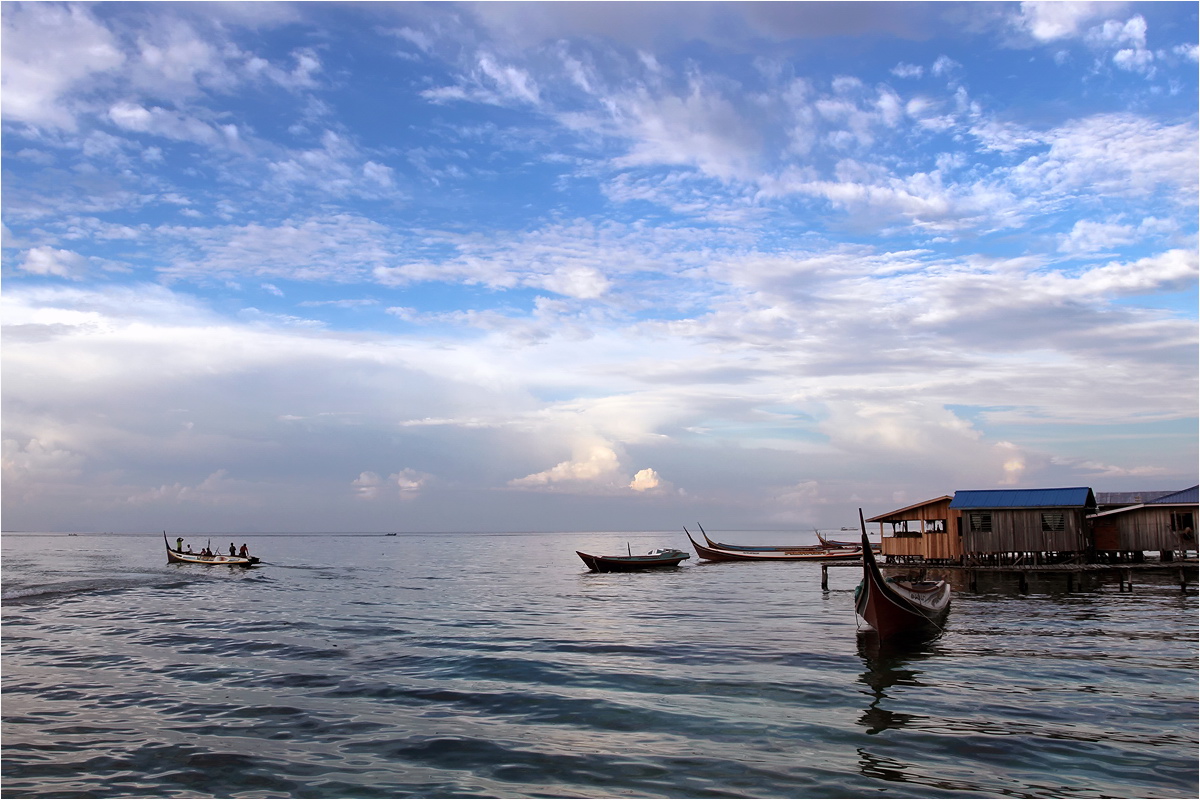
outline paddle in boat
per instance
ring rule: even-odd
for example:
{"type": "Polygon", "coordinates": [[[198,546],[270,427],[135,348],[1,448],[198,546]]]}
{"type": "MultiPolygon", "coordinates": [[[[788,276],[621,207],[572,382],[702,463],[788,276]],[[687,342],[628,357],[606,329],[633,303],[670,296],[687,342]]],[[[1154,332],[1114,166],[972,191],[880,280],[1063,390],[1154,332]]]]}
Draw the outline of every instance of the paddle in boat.
{"type": "Polygon", "coordinates": [[[260,558],[252,556],[232,556],[215,553],[211,555],[204,555],[185,552],[180,552],[178,548],[173,549],[168,541],[164,530],[164,541],[167,551],[168,563],[177,563],[230,566],[251,567],[260,563],[260,558]]]}
{"type": "Polygon", "coordinates": [[[944,618],[949,610],[951,587],[946,581],[909,581],[884,578],[868,542],[864,522],[862,526],[863,579],[855,591],[855,610],[878,634],[881,640],[909,636],[926,636],[942,632],[944,618]]]}
{"type": "Polygon", "coordinates": [[[677,567],[681,561],[690,558],[690,554],[681,550],[660,548],[649,552],[648,554],[635,556],[630,553],[625,556],[608,556],[592,555],[576,551],[579,556],[592,572],[624,572],[677,567]]]}
{"type": "Polygon", "coordinates": [[[857,559],[861,554],[861,549],[828,550],[820,547],[813,549],[806,547],[764,550],[730,549],[726,547],[705,546],[696,542],[685,527],[685,532],[700,559],[712,561],[827,561],[857,559]]]}

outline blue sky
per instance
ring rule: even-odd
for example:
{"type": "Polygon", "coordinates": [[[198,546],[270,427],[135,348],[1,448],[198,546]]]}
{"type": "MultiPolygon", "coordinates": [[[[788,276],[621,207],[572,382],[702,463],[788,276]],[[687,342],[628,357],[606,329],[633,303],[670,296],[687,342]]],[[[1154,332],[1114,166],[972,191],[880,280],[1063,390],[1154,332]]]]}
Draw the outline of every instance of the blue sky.
{"type": "Polygon", "coordinates": [[[962,488],[1088,486],[1100,491],[1184,488],[1197,483],[1197,7],[1195,3],[580,3],[3,3],[3,527],[10,530],[603,530],[833,527],[962,488]]]}

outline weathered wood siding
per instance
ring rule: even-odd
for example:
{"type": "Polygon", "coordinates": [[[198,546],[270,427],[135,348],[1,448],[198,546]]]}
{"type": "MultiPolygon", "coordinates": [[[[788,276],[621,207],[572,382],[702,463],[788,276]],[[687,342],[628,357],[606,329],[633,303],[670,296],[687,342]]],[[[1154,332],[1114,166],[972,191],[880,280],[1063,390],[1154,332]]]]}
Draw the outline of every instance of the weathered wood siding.
{"type": "Polygon", "coordinates": [[[881,540],[881,553],[886,556],[924,556],[924,549],[921,537],[905,537],[883,536],[881,540]]]}
{"type": "Polygon", "coordinates": [[[1110,549],[1101,546],[1106,544],[1119,551],[1192,550],[1197,549],[1196,538],[1184,539],[1179,532],[1173,531],[1171,527],[1172,513],[1190,510],[1167,506],[1160,508],[1144,508],[1132,510],[1126,513],[1112,515],[1110,518],[1117,526],[1116,542],[1097,540],[1097,549],[1110,549]]]}
{"type": "Polygon", "coordinates": [[[958,560],[962,555],[962,541],[958,533],[960,512],[949,508],[951,498],[946,498],[877,519],[880,526],[882,553],[886,556],[916,556],[928,560],[958,560]],[[892,522],[908,523],[910,535],[892,535],[892,522]],[[932,522],[940,520],[944,522],[943,530],[935,533],[928,530],[932,522]]]}
{"type": "Polygon", "coordinates": [[[957,560],[963,555],[962,540],[957,531],[957,524],[953,530],[942,533],[926,533],[922,539],[925,550],[925,556],[927,560],[957,560]]]}
{"type": "Polygon", "coordinates": [[[1087,549],[1083,512],[1072,509],[995,509],[990,511],[992,519],[992,532],[979,532],[970,530],[970,518],[973,511],[963,510],[963,549],[967,554],[1042,552],[1081,552],[1087,549]],[[1060,531],[1042,531],[1042,516],[1043,512],[1063,513],[1064,529],[1060,531]]]}

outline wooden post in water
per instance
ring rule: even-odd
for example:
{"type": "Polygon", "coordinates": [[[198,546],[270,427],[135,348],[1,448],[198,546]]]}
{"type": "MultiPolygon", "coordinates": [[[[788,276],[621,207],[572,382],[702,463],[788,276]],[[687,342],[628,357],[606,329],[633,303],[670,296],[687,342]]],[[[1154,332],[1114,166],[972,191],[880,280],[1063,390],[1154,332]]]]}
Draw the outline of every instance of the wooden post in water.
{"type": "Polygon", "coordinates": [[[1073,580],[1074,574],[1071,572],[1067,572],[1067,593],[1071,593],[1073,590],[1073,580]]]}
{"type": "Polygon", "coordinates": [[[828,565],[822,563],[821,568],[821,586],[822,590],[828,590],[828,565]]]}
{"type": "Polygon", "coordinates": [[[1021,572],[1019,575],[1019,591],[1022,593],[1028,593],[1028,585],[1027,576],[1025,572],[1021,572]]]}
{"type": "Polygon", "coordinates": [[[1181,568],[1179,571],[1180,584],[1181,588],[1181,592],[1186,593],[1187,591],[1187,573],[1186,569],[1181,568]]]}

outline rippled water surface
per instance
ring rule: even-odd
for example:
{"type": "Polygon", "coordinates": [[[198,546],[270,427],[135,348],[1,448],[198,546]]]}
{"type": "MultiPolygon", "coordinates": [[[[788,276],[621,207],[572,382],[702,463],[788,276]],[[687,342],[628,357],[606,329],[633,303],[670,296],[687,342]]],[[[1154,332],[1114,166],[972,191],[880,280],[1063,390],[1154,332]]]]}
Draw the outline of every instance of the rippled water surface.
{"type": "Polygon", "coordinates": [[[869,797],[1195,797],[1197,793],[1197,600],[1170,576],[1138,578],[1132,594],[1095,579],[1068,595],[1063,585],[1034,582],[1029,594],[981,580],[978,593],[956,590],[946,633],[925,645],[890,651],[859,630],[851,606],[856,570],[830,569],[829,590],[821,590],[818,564],[687,563],[677,570],[636,574],[588,574],[574,550],[620,553],[687,544],[681,534],[237,536],[267,563],[253,570],[166,564],[161,538],[134,536],[3,535],[3,793],[5,797],[869,797]]]}

